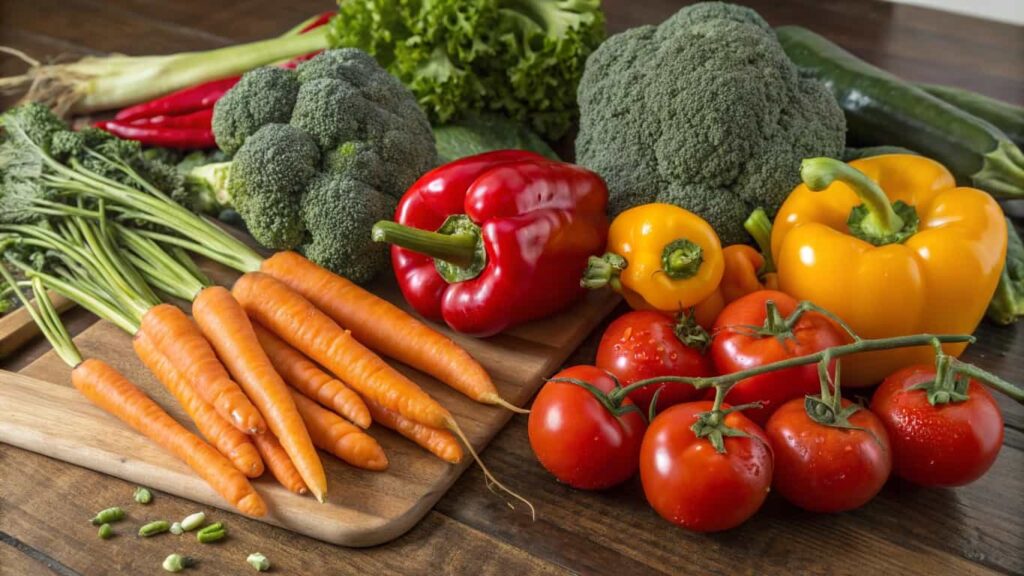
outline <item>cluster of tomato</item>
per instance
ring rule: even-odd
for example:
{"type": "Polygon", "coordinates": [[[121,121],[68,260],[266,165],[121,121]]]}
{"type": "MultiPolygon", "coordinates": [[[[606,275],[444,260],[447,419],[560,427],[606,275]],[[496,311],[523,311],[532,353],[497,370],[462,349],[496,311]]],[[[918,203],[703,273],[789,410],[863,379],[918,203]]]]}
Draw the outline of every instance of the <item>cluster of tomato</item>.
{"type": "Polygon", "coordinates": [[[890,375],[874,392],[869,409],[829,394],[835,383],[835,364],[820,370],[814,365],[795,366],[746,378],[729,388],[724,402],[715,407],[716,387],[700,388],[682,383],[656,383],[629,390],[631,383],[668,376],[710,378],[817,352],[849,342],[845,333],[825,316],[812,312],[801,315],[783,337],[761,330],[772,311],[769,301],[784,315],[792,313],[799,303],[781,292],[763,290],[733,301],[720,313],[710,335],[690,332],[692,325],[655,311],[632,311],[615,320],[603,335],[594,366],[574,366],[555,375],[538,394],[529,417],[529,440],[540,463],[562,482],[579,489],[604,489],[626,481],[639,470],[645,496],[652,507],[668,521],[695,531],[725,530],[741,524],[759,509],[772,488],[796,506],[816,512],[839,512],[863,506],[877,494],[891,474],[925,486],[958,486],[974,481],[990,469],[1002,444],[1003,420],[996,403],[985,387],[972,379],[958,401],[932,404],[922,385],[936,378],[935,366],[912,366],[890,375]]]}

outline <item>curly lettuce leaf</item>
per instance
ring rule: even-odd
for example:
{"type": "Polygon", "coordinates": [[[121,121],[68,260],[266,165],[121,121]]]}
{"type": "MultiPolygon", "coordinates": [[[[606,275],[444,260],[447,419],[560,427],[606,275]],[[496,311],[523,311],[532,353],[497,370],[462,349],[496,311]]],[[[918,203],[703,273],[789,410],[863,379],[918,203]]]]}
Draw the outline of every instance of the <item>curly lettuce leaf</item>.
{"type": "Polygon", "coordinates": [[[413,91],[433,122],[442,124],[463,113],[490,110],[529,124],[541,135],[554,139],[563,136],[577,116],[575,93],[587,57],[604,38],[604,19],[598,0],[346,0],[339,3],[339,17],[332,22],[331,43],[335,46],[351,46],[365,50],[413,91]]]}

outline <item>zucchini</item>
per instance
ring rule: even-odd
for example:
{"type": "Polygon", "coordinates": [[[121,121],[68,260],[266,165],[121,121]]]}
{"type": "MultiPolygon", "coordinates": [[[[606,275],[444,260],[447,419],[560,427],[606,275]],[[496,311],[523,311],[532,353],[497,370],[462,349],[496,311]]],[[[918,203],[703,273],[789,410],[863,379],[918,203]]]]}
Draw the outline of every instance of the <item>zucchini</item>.
{"type": "Polygon", "coordinates": [[[961,183],[984,189],[997,198],[1024,198],[1024,153],[997,127],[960,109],[885,71],[863,61],[821,36],[801,27],[785,26],[776,29],[778,39],[789,57],[801,71],[818,78],[831,90],[846,116],[849,137],[863,144],[885,144],[906,147],[938,161],[950,169],[961,183]]]}
{"type": "Polygon", "coordinates": [[[918,155],[916,152],[900,146],[882,145],[877,146],[863,147],[858,148],[854,147],[848,147],[844,149],[842,159],[845,163],[864,158],[890,154],[901,154],[918,155]]]}
{"type": "Polygon", "coordinates": [[[917,86],[936,97],[941,99],[977,117],[992,123],[1004,133],[1019,147],[1024,147],[1024,108],[1007,103],[967,90],[954,87],[919,83],[917,86]]]}

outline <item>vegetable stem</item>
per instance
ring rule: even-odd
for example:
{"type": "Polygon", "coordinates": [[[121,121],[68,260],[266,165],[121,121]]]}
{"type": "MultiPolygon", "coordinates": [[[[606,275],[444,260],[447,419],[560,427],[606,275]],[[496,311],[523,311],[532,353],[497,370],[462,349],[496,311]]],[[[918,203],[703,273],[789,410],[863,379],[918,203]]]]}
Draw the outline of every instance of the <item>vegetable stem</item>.
{"type": "Polygon", "coordinates": [[[471,233],[464,233],[446,234],[419,229],[407,226],[390,221],[378,221],[371,230],[372,239],[376,242],[385,242],[463,267],[469,266],[473,263],[477,245],[479,241],[478,236],[471,233]]]}
{"type": "Polygon", "coordinates": [[[821,191],[838,181],[845,183],[853,190],[862,201],[868,212],[861,225],[867,233],[881,237],[897,233],[904,228],[904,221],[896,212],[883,190],[864,173],[841,161],[825,157],[803,159],[801,166],[801,178],[811,191],[821,191]]]}
{"type": "Polygon", "coordinates": [[[771,250],[771,240],[772,224],[763,208],[757,207],[750,215],[744,223],[744,227],[751,236],[757,245],[762,255],[764,263],[758,274],[762,275],[775,272],[776,270],[771,250]]]}

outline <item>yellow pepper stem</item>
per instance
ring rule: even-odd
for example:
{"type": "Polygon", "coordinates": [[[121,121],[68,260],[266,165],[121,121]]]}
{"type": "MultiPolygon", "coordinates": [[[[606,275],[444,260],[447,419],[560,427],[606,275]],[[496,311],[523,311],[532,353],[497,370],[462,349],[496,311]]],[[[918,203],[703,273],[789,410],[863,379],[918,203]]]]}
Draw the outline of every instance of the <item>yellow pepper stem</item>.
{"type": "Polygon", "coordinates": [[[696,275],[703,262],[703,250],[698,244],[686,239],[678,239],[669,243],[664,247],[662,255],[662,270],[666,275],[674,280],[688,279],[696,275]]]}
{"type": "Polygon", "coordinates": [[[803,159],[801,166],[801,178],[808,188],[815,192],[824,190],[837,181],[845,183],[856,193],[863,203],[851,212],[848,225],[852,234],[875,245],[881,245],[902,242],[917,232],[918,216],[912,207],[902,202],[891,203],[882,188],[862,172],[847,164],[835,159],[824,157],[803,159]]]}

